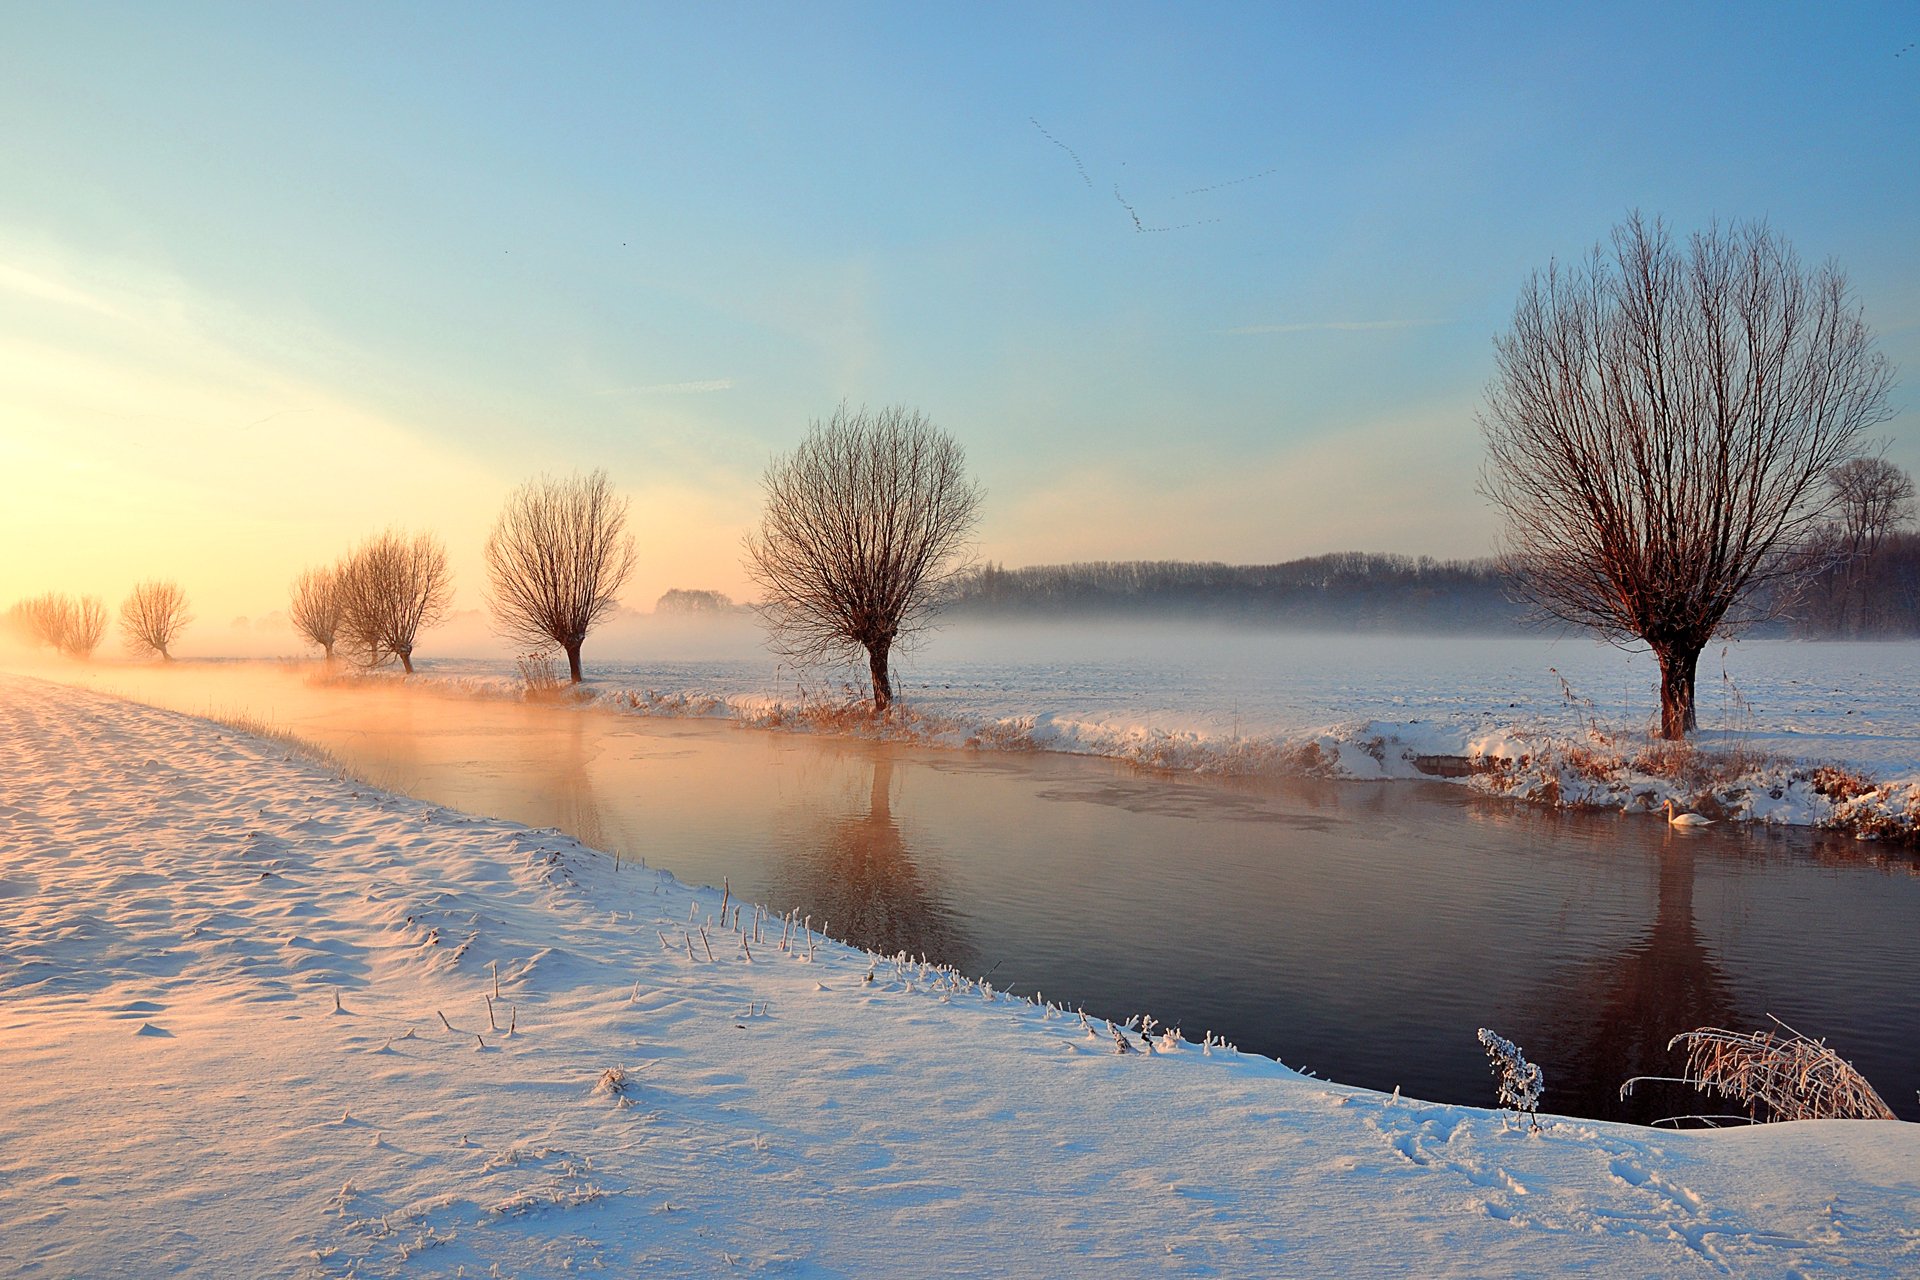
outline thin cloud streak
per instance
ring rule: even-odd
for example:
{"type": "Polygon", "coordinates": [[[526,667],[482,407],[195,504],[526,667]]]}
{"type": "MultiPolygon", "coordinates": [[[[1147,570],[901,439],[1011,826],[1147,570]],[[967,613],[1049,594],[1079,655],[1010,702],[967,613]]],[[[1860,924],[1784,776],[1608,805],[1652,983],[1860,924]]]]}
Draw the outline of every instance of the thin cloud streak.
{"type": "Polygon", "coordinates": [[[1364,331],[1397,330],[1438,326],[1449,322],[1433,320],[1423,321],[1385,320],[1381,321],[1333,321],[1239,326],[1216,331],[1222,334],[1238,336],[1331,331],[1364,331]]]}
{"type": "Polygon", "coordinates": [[[627,389],[631,394],[705,394],[731,390],[735,384],[731,378],[714,379],[646,385],[627,389]]]}

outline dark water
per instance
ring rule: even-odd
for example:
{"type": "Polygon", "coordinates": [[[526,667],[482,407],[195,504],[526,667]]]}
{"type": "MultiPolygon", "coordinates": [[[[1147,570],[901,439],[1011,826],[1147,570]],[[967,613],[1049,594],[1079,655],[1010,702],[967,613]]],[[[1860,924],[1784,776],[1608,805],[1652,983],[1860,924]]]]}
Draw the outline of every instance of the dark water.
{"type": "Polygon", "coordinates": [[[1200,780],[1072,756],[941,751],[418,693],[309,686],[296,671],[195,665],[182,671],[96,676],[93,683],[194,712],[248,712],[328,748],[369,781],[452,807],[565,830],[590,844],[765,903],[826,919],[834,936],[882,951],[908,950],[1108,1018],[1148,1012],[1197,1041],[1207,1032],[1331,1079],[1443,1101],[1491,1105],[1492,1082],[1474,1031],[1487,1025],[1516,1042],[1545,1070],[1548,1111],[1631,1121],[1727,1108],[1681,1089],[1654,1087],[1619,1100],[1623,1079],[1677,1070],[1664,1045],[1674,1033],[1706,1024],[1753,1030],[1773,1015],[1828,1042],[1856,1064],[1903,1117],[1920,1120],[1919,874],[1911,855],[1847,839],[1721,827],[1686,835],[1655,819],[1559,813],[1480,799],[1453,785],[1200,780]]]}

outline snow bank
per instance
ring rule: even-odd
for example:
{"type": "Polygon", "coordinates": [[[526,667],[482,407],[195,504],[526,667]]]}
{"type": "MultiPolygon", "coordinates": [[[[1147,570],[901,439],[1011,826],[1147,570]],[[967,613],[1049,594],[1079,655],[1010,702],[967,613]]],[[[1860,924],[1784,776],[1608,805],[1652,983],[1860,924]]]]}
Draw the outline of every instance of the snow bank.
{"type": "MultiPolygon", "coordinates": [[[[974,705],[969,696],[929,696],[927,683],[887,721],[875,723],[846,697],[742,691],[739,670],[701,672],[696,664],[679,664],[675,676],[708,675],[708,683],[678,688],[629,683],[619,671],[576,689],[542,689],[541,698],[641,715],[718,717],[757,727],[829,732],[970,749],[1042,750],[1116,758],[1150,768],[1207,773],[1289,772],[1352,780],[1447,778],[1516,800],[1651,813],[1672,801],[1679,809],[1704,812],[1713,820],[1828,827],[1867,836],[1912,840],[1920,826],[1920,695],[1910,713],[1883,707],[1867,735],[1794,727],[1707,730],[1696,737],[1684,761],[1613,707],[1604,708],[1570,693],[1558,668],[1540,666],[1562,693],[1550,703],[1533,692],[1502,705],[1503,693],[1479,694],[1491,706],[1466,709],[1467,689],[1440,697],[1417,670],[1404,676],[1415,703],[1438,711],[1428,718],[1341,718],[1325,723],[1246,731],[1205,707],[1181,713],[1162,708],[1153,722],[1141,721],[1139,706],[1107,711],[1083,688],[1069,696],[1087,707],[1078,713],[1009,709],[1004,705],[1016,685],[1001,689],[998,707],[974,705]],[[1869,737],[1880,745],[1846,753],[1869,737]]],[[[508,699],[530,696],[526,684],[503,670],[466,665],[415,679],[446,692],[508,699]]],[[[1825,647],[1774,641],[1767,661],[1825,647]]],[[[1791,704],[1801,680],[1782,679],[1767,692],[1791,704]]],[[[1109,699],[1124,703],[1129,680],[1115,677],[1109,699]]],[[[1049,692],[1033,687],[1026,695],[1043,702],[1049,692]]],[[[341,679],[389,680],[382,674],[341,679]]],[[[1383,701],[1376,690],[1357,700],[1383,701]]]]}
{"type": "Polygon", "coordinates": [[[368,791],[270,743],[167,712],[31,681],[0,678],[0,1222],[0,1270],[10,1275],[556,1275],[565,1273],[863,1275],[1660,1274],[1911,1274],[1920,1247],[1920,1129],[1895,1122],[1782,1125],[1761,1131],[1677,1134],[1555,1119],[1533,1135],[1486,1111],[1430,1105],[1307,1079],[1271,1062],[1160,1035],[1118,1054],[1110,1028],[911,964],[889,964],[833,943],[780,945],[781,928],[709,890],[597,854],[564,837],[368,791]]]}

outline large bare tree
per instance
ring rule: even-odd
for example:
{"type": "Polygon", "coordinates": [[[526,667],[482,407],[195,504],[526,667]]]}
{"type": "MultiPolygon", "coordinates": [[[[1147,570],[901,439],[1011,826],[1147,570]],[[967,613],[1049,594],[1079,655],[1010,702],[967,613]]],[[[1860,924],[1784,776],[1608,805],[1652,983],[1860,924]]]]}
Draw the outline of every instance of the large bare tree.
{"type": "Polygon", "coordinates": [[[167,661],[173,661],[170,648],[180,633],[192,620],[187,597],[178,585],[172,581],[151,580],[138,583],[120,607],[120,626],[128,647],[137,653],[151,653],[167,661]]]}
{"type": "Polygon", "coordinates": [[[891,649],[927,625],[936,609],[943,585],[965,568],[965,554],[982,494],[967,477],[962,447],[918,412],[904,407],[851,411],[843,404],[826,423],[816,421],[796,451],[771,463],[763,479],[766,501],[760,529],[746,539],[747,571],[762,593],[759,605],[776,649],[801,665],[867,659],[875,711],[884,713],[893,701],[888,662],[891,649]]]}
{"type": "Polygon", "coordinates": [[[445,615],[453,594],[444,546],[432,534],[423,533],[410,537],[393,529],[369,539],[349,555],[337,574],[342,607],[339,640],[359,664],[373,667],[398,658],[407,674],[414,672],[411,659],[418,630],[437,624],[445,615]]]}
{"type": "Polygon", "coordinates": [[[1548,617],[1594,629],[1618,644],[1647,644],[1661,664],[1661,737],[1679,739],[1696,726],[1695,675],[1699,655],[1714,636],[1751,619],[1788,593],[1761,590],[1794,571],[1794,552],[1833,510],[1827,475],[1859,454],[1863,431],[1886,418],[1891,375],[1837,265],[1804,268],[1788,244],[1763,224],[1715,225],[1678,246],[1662,224],[1635,216],[1614,231],[1611,255],[1598,248],[1583,265],[1538,273],[1523,287],[1510,330],[1496,340],[1497,371],[1480,419],[1488,450],[1480,489],[1504,515],[1503,563],[1520,593],[1548,617]]]}
{"type": "Polygon", "coordinates": [[[321,647],[326,661],[333,661],[343,619],[344,607],[340,566],[304,570],[291,586],[288,617],[297,632],[309,641],[321,647]]]}
{"type": "Polygon", "coordinates": [[[485,546],[489,580],[488,602],[498,630],[511,639],[543,650],[555,644],[566,653],[572,682],[582,681],[581,649],[588,631],[617,607],[616,595],[630,574],[634,563],[633,539],[626,531],[628,501],[615,495],[604,469],[560,480],[543,476],[522,486],[509,497],[485,546]]]}

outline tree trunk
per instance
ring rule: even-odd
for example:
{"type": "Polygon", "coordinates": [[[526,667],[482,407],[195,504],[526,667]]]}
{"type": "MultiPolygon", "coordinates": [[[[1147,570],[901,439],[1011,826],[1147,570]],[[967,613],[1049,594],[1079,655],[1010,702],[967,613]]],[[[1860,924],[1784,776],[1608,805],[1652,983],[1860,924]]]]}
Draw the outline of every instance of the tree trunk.
{"type": "Polygon", "coordinates": [[[889,644],[883,642],[869,645],[870,673],[876,714],[884,714],[892,704],[893,698],[888,669],[889,644]]]}
{"type": "Polygon", "coordinates": [[[568,660],[571,683],[578,684],[582,682],[581,651],[581,642],[575,642],[569,645],[564,646],[568,660]]]}
{"type": "Polygon", "coordinates": [[[1697,728],[1695,693],[1697,665],[1701,650],[1697,647],[1655,648],[1661,671],[1661,700],[1662,718],[1659,736],[1665,740],[1680,741],[1697,728]]]}
{"type": "Polygon", "coordinates": [[[398,654],[402,662],[405,674],[409,675],[413,674],[413,667],[411,663],[410,651],[405,651],[398,654]]]}

